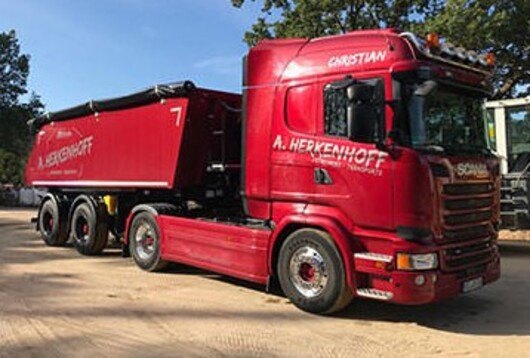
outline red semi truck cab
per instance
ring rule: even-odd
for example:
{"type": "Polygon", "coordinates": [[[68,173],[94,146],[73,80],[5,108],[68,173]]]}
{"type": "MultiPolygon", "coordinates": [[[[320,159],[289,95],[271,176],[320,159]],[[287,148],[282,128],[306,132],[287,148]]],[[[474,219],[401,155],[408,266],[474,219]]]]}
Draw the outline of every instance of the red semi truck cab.
{"type": "Polygon", "coordinates": [[[443,43],[432,33],[425,41],[412,34],[389,30],[371,30],[315,39],[265,40],[250,50],[244,61],[243,98],[231,94],[192,88],[149,101],[111,103],[101,109],[66,113],[36,119],[40,130],[75,127],[82,138],[94,137],[72,160],[65,153],[64,165],[76,163],[69,177],[59,154],[56,165],[38,165],[47,151],[36,144],[27,166],[28,183],[49,188],[50,192],[39,213],[39,228],[46,242],[54,244],[53,235],[72,238],[81,253],[100,253],[107,230],[115,231],[140,267],[154,272],[171,260],[268,285],[278,281],[284,293],[299,307],[310,312],[327,313],[342,309],[355,297],[365,297],[403,304],[425,304],[471,291],[499,278],[500,268],[497,240],[499,221],[499,159],[489,150],[482,111],[484,99],[489,96],[488,78],[492,58],[443,43]],[[98,159],[81,151],[96,151],[97,136],[104,136],[105,109],[109,112],[108,128],[129,128],[122,118],[129,118],[136,131],[124,130],[122,150],[107,143],[107,160],[112,163],[122,159],[131,163],[106,179],[98,177],[98,159]],[[154,125],[160,133],[145,146],[133,143],[154,125]],[[160,153],[135,163],[126,150],[160,153]],[[155,121],[142,123],[151,113],[174,125],[164,129],[155,121]],[[208,117],[220,125],[209,131],[202,124],[208,117]],[[162,164],[164,180],[152,175],[162,164]],[[220,154],[221,162],[212,165],[214,153],[220,154]],[[94,120],[93,127],[74,124],[94,120]],[[157,164],[152,162],[157,156],[167,156],[157,164]],[[242,105],[241,116],[234,107],[242,105]]]}

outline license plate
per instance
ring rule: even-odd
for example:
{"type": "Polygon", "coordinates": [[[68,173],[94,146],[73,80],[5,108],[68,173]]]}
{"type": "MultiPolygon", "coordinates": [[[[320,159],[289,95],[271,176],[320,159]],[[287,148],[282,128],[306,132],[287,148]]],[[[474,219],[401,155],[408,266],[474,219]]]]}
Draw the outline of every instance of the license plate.
{"type": "Polygon", "coordinates": [[[463,283],[462,290],[465,293],[476,290],[482,287],[483,285],[483,278],[481,277],[477,277],[479,278],[472,279],[463,283]]]}

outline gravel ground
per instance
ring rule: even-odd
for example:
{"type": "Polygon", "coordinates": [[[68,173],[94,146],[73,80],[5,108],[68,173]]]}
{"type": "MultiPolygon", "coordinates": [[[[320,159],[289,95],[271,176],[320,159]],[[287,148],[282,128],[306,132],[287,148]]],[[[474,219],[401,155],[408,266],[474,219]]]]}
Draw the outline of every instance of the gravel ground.
{"type": "Polygon", "coordinates": [[[530,243],[530,230],[517,230],[513,231],[507,230],[501,230],[499,233],[499,240],[508,241],[524,241],[530,243]]]}
{"type": "Polygon", "coordinates": [[[117,250],[108,250],[104,256],[83,258],[70,248],[46,248],[37,234],[27,222],[34,212],[26,210],[0,210],[0,357],[38,357],[159,356],[342,356],[357,357],[394,355],[412,357],[438,356],[463,357],[524,357],[530,352],[530,249],[513,246],[503,247],[503,274],[500,281],[468,295],[434,305],[418,307],[404,307],[369,301],[356,301],[343,313],[335,317],[320,317],[299,311],[283,297],[266,294],[263,288],[203,271],[177,265],[167,273],[151,274],[140,271],[130,260],[121,258],[117,250]]]}

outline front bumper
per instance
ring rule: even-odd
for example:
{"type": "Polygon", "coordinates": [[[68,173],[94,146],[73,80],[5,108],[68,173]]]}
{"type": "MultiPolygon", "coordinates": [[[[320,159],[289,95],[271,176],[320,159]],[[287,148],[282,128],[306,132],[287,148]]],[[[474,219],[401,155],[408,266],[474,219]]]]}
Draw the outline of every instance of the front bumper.
{"type": "Polygon", "coordinates": [[[392,271],[389,283],[391,287],[392,298],[388,301],[400,304],[411,305],[418,305],[431,303],[458,296],[463,292],[462,287],[464,282],[480,277],[483,277],[483,284],[486,285],[499,279],[500,275],[500,261],[498,253],[492,261],[487,264],[485,270],[478,274],[461,277],[457,274],[440,272],[439,270],[431,271],[418,271],[412,272],[392,271]],[[418,275],[424,275],[425,281],[422,285],[415,284],[416,279],[418,275]]]}

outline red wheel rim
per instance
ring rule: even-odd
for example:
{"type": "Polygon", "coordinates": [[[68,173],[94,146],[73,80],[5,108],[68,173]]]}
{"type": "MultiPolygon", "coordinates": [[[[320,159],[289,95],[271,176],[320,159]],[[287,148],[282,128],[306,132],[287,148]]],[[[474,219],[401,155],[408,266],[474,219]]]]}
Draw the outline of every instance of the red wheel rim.
{"type": "Polygon", "coordinates": [[[311,282],[314,280],[315,274],[315,270],[311,264],[307,263],[301,263],[299,272],[300,276],[304,281],[311,282]]]}

